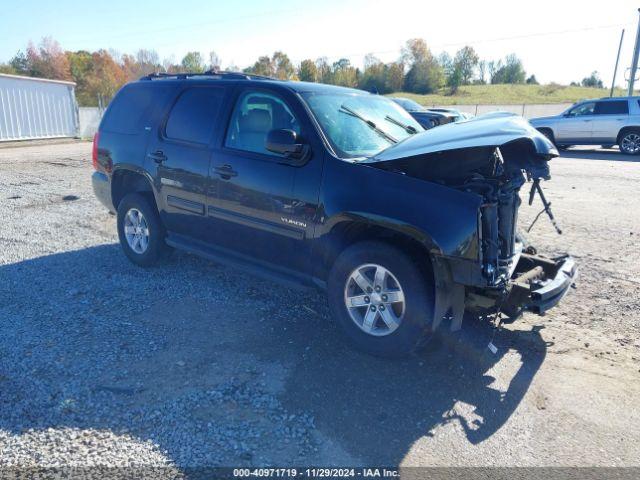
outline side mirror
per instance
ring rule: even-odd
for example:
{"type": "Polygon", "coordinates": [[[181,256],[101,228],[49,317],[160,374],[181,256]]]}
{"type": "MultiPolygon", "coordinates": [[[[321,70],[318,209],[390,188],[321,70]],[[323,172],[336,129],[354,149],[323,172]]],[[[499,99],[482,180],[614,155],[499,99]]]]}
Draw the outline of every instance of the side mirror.
{"type": "Polygon", "coordinates": [[[272,129],[267,134],[265,145],[266,149],[271,152],[283,155],[288,158],[297,160],[301,160],[305,159],[309,150],[308,146],[300,142],[296,132],[288,129],[272,129]]]}

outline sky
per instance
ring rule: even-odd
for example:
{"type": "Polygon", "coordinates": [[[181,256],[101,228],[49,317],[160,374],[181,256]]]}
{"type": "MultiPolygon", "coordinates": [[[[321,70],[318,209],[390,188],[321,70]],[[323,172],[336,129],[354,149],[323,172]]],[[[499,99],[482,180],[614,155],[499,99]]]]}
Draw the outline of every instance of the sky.
{"type": "Polygon", "coordinates": [[[223,66],[234,65],[241,68],[249,66],[259,57],[281,49],[296,63],[306,58],[328,57],[331,62],[346,57],[356,66],[362,66],[364,56],[370,52],[385,62],[396,60],[406,39],[423,37],[435,54],[447,51],[452,55],[464,45],[471,45],[483,59],[498,59],[515,52],[522,60],[528,74],[533,73],[542,83],[555,82],[564,84],[579,80],[597,69],[606,85],[611,83],[621,30],[626,29],[616,84],[622,85],[630,64],[637,30],[639,2],[628,0],[593,1],[559,0],[537,0],[533,2],[494,0],[459,0],[455,1],[399,0],[280,0],[276,1],[254,0],[169,0],[139,1],[132,0],[84,1],[2,0],[0,61],[7,61],[19,50],[24,50],[30,40],[37,44],[43,36],[52,36],[66,50],[112,49],[121,53],[134,53],[138,48],[155,49],[161,58],[172,57],[177,63],[187,51],[198,50],[208,59],[208,52],[214,50],[222,60],[223,66]]]}

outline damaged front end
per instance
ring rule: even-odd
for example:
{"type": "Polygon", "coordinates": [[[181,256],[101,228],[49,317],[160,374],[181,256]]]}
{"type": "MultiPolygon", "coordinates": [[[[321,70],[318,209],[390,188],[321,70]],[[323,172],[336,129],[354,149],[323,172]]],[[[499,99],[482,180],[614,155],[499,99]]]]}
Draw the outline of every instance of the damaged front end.
{"type": "Polygon", "coordinates": [[[476,252],[473,259],[466,255],[434,255],[434,268],[437,284],[435,326],[446,316],[453,317],[452,328],[459,327],[465,309],[483,312],[501,311],[513,317],[525,309],[541,314],[558,303],[574,282],[577,272],[574,260],[568,256],[549,258],[537,254],[533,247],[525,245],[518,232],[518,212],[521,204],[520,191],[527,182],[531,182],[530,200],[538,191],[548,214],[553,218],[540,186],[540,181],[550,179],[549,160],[559,154],[554,146],[523,118],[505,114],[494,114],[468,121],[440,127],[410,138],[367,161],[376,167],[435,183],[478,196],[476,252]]]}

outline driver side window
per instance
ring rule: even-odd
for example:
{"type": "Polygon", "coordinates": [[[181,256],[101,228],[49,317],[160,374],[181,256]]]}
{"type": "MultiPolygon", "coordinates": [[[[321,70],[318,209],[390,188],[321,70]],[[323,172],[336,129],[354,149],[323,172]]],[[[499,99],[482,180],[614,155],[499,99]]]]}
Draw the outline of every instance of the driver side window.
{"type": "Polygon", "coordinates": [[[282,99],[275,95],[261,91],[250,91],[243,92],[236,104],[230,122],[224,146],[234,149],[270,155],[278,155],[267,150],[265,144],[267,133],[273,129],[288,129],[300,134],[300,128],[299,123],[289,108],[282,99]]]}
{"type": "Polygon", "coordinates": [[[595,102],[589,102],[577,106],[570,110],[568,116],[574,117],[576,116],[593,115],[595,107],[595,102]]]}

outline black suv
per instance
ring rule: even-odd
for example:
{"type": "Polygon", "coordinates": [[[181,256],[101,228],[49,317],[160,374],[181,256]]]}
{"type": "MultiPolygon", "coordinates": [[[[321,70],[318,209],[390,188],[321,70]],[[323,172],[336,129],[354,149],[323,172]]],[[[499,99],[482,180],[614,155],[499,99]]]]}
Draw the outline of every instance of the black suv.
{"type": "Polygon", "coordinates": [[[156,263],[172,246],[219,261],[238,265],[290,284],[319,287],[327,291],[332,314],[355,345],[372,354],[391,356],[408,354],[446,322],[448,329],[459,329],[464,310],[490,314],[499,308],[514,315],[525,308],[540,313],[557,303],[573,282],[576,270],[570,257],[545,258],[522,246],[516,231],[520,187],[530,179],[538,189],[540,180],[549,178],[548,160],[558,154],[553,145],[519,116],[495,115],[425,131],[407,112],[387,98],[362,91],[312,83],[280,81],[230,72],[209,72],[205,74],[150,75],[123,87],[108,107],[94,140],[93,190],[104,205],[116,214],[121,248],[132,262],[145,267],[156,263]]]}

